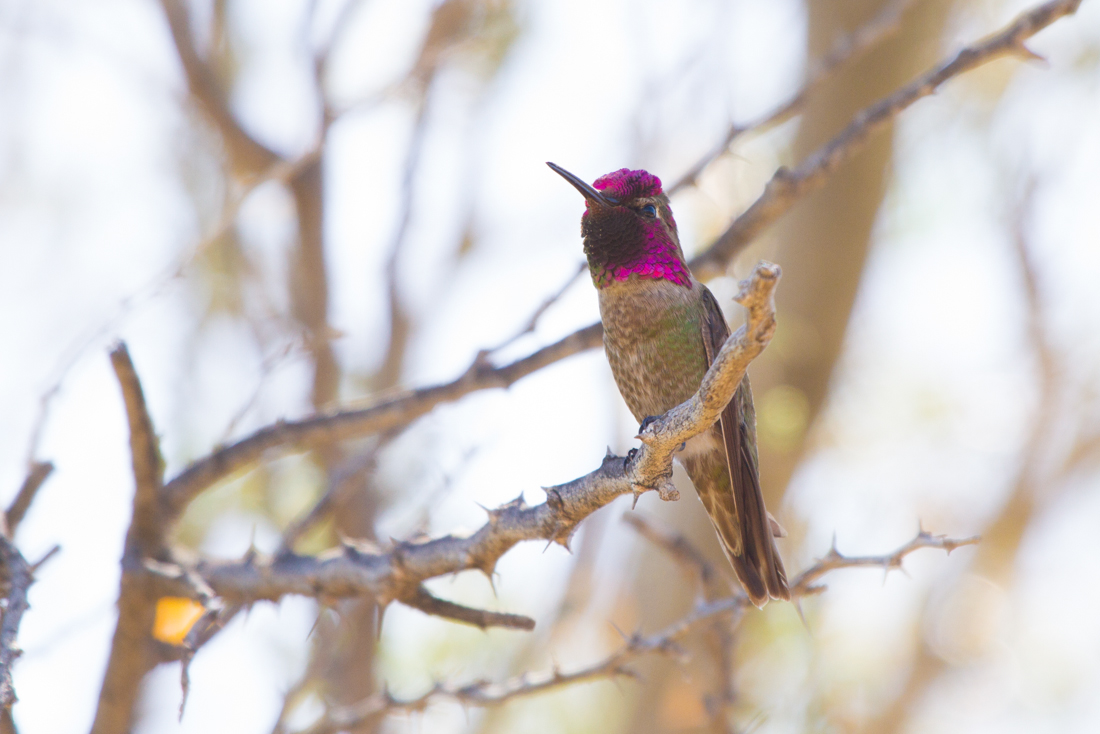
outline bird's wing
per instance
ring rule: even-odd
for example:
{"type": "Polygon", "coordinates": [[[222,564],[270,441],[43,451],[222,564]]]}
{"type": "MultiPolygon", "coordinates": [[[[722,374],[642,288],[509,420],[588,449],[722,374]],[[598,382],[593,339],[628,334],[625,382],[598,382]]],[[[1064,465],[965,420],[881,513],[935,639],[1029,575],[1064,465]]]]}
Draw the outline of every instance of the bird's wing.
{"type": "MultiPolygon", "coordinates": [[[[772,521],[766,509],[759,481],[755,435],[755,413],[747,374],[720,416],[720,426],[731,483],[731,499],[737,520],[736,537],[722,539],[738,577],[754,604],[761,606],[770,598],[789,599],[790,595],[783,565],[774,543],[772,521]]],[[[731,332],[714,295],[704,285],[702,329],[708,368],[731,332]]]]}

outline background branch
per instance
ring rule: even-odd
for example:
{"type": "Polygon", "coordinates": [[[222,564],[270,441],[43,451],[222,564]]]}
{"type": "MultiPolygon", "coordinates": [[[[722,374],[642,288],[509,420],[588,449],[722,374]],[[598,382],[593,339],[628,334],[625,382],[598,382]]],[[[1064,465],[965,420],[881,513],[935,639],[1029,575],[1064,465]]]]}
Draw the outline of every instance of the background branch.
{"type": "Polygon", "coordinates": [[[843,131],[794,169],[779,168],[768,183],[762,195],[723,232],[712,245],[689,262],[693,271],[702,280],[722,274],[730,261],[767,227],[790,209],[800,198],[824,185],[828,177],[854,156],[870,136],[915,102],[932,94],[949,79],[1008,54],[1031,59],[1036,57],[1024,44],[1026,40],[1061,17],[1076,12],[1081,0],[1055,0],[1024,13],[1002,30],[981,42],[964,48],[951,59],[894,93],[858,113],[843,131]]]}
{"type": "MultiPolygon", "coordinates": [[[[620,677],[637,677],[629,665],[644,656],[658,652],[686,663],[687,654],[679,642],[704,622],[716,620],[728,628],[736,628],[743,612],[751,606],[746,595],[739,590],[734,594],[699,603],[686,615],[657,633],[647,636],[637,633],[627,637],[622,647],[603,659],[569,674],[556,670],[537,678],[524,675],[498,683],[479,681],[460,687],[437,683],[421,696],[407,699],[396,698],[386,691],[352,706],[329,709],[319,721],[300,734],[329,734],[353,727],[365,721],[375,721],[396,713],[423,711],[433,702],[449,699],[468,706],[494,706],[522,697],[536,695],[583,682],[620,677]]],[[[922,529],[914,539],[890,553],[878,556],[842,556],[833,545],[826,557],[801,573],[791,587],[792,597],[821,593],[825,588],[812,583],[829,572],[839,569],[878,566],[898,569],[904,557],[921,548],[936,548],[951,552],[954,548],[978,543],[978,538],[955,539],[929,534],[922,529]]],[[[624,519],[679,561],[698,568],[699,552],[689,543],[645,521],[637,522],[638,515],[627,515],[624,519]]]]}
{"type": "Polygon", "coordinates": [[[898,29],[904,11],[913,0],[891,0],[868,22],[852,33],[844,36],[836,41],[831,51],[811,67],[806,81],[798,92],[762,118],[743,125],[731,124],[722,142],[702,157],[666,190],[670,196],[697,183],[699,177],[711,163],[729,151],[730,146],[745,133],[751,132],[760,133],[780,125],[795,116],[823,80],[844,64],[880,43],[898,29]]]}
{"type": "Polygon", "coordinates": [[[921,528],[913,539],[890,554],[866,556],[845,556],[837,550],[835,539],[827,555],[797,577],[791,585],[792,595],[805,596],[824,592],[824,587],[814,585],[815,581],[829,572],[840,568],[879,567],[886,572],[896,569],[900,570],[905,557],[915,551],[924,548],[942,549],[949,554],[958,547],[978,544],[981,539],[979,535],[961,539],[952,539],[942,535],[933,535],[921,528]]]}
{"type": "Polygon", "coordinates": [[[38,491],[54,469],[54,465],[50,462],[33,462],[26,478],[5,513],[6,525],[6,533],[8,537],[14,539],[17,530],[38,491]]]}
{"type": "Polygon", "coordinates": [[[145,402],[141,385],[125,344],[119,343],[110,353],[111,362],[121,389],[130,429],[130,440],[135,490],[131,523],[126,537],[118,602],[118,617],[92,729],[93,734],[112,734],[131,730],[135,705],[143,677],[157,662],[150,636],[155,616],[156,603],[143,574],[134,572],[142,567],[142,558],[157,558],[162,553],[166,519],[161,502],[163,464],[156,435],[145,402]]]}
{"type": "Polygon", "coordinates": [[[0,563],[2,563],[7,588],[4,597],[4,604],[0,626],[0,708],[10,715],[10,709],[17,700],[12,681],[12,666],[21,652],[16,645],[16,638],[22,617],[28,608],[27,592],[34,579],[31,571],[25,559],[8,537],[0,535],[0,563]]]}
{"type": "Polygon", "coordinates": [[[214,73],[199,55],[194,42],[189,14],[180,0],[160,0],[192,97],[197,101],[220,132],[226,144],[226,150],[239,175],[257,174],[281,160],[279,155],[259,142],[242,127],[229,108],[224,90],[222,90],[214,73]]]}

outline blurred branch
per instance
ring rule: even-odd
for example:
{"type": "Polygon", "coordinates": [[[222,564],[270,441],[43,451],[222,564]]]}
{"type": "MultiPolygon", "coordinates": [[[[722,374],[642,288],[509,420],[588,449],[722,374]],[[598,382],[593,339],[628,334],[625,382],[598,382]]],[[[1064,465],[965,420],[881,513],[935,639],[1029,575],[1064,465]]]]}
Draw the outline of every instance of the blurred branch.
{"type": "MultiPolygon", "coordinates": [[[[322,107],[322,125],[326,130],[336,120],[339,115],[332,105],[326,90],[325,81],[333,52],[338,46],[352,18],[362,5],[362,0],[346,0],[335,18],[331,31],[325,41],[313,54],[313,67],[315,84],[322,107]]],[[[310,10],[311,25],[316,13],[318,4],[317,0],[312,0],[310,10]]]]}
{"type": "Polygon", "coordinates": [[[398,284],[398,260],[407,238],[411,223],[415,196],[416,176],[427,130],[430,104],[429,88],[426,84],[421,91],[403,170],[397,229],[389,251],[384,270],[389,314],[389,335],[382,361],[374,380],[378,387],[388,388],[399,383],[410,334],[410,318],[402,302],[398,284]]]}
{"type": "Polygon", "coordinates": [[[274,180],[286,185],[304,169],[319,158],[321,150],[319,144],[295,161],[278,161],[260,174],[248,176],[231,191],[217,221],[208,233],[182,255],[178,260],[118,304],[117,311],[84,336],[78,338],[59,361],[48,386],[39,397],[39,406],[29,441],[28,460],[33,462],[49,414],[51,403],[58,393],[67,374],[88,349],[102,342],[110,335],[118,330],[123,320],[141,304],[160,294],[167,284],[181,276],[189,265],[220,241],[234,225],[238,212],[251,193],[264,184],[274,180]]]}
{"type": "Polygon", "coordinates": [[[266,427],[195,462],[164,486],[165,502],[172,517],[176,517],[193,498],[212,484],[260,459],[266,451],[278,447],[305,447],[324,442],[372,435],[402,426],[429,412],[439,403],[457,400],[470,393],[489,388],[506,388],[519,379],[555,362],[601,344],[602,326],[595,323],[508,365],[494,367],[483,358],[475,360],[462,376],[450,382],[406,392],[368,407],[312,416],[298,421],[281,421],[266,427]]]}
{"type": "Polygon", "coordinates": [[[912,540],[889,554],[872,556],[845,556],[837,550],[835,538],[827,555],[797,577],[791,585],[792,596],[802,596],[815,595],[824,591],[826,587],[813,584],[816,580],[831,571],[843,568],[879,567],[888,572],[895,569],[902,570],[902,563],[905,557],[915,551],[924,548],[942,549],[949,554],[958,547],[978,544],[981,539],[979,535],[961,539],[952,539],[942,535],[933,535],[921,528],[912,540]]]}
{"type": "Polygon", "coordinates": [[[39,489],[55,468],[51,462],[32,462],[27,476],[5,514],[6,524],[6,535],[13,540],[17,530],[39,489]]]}
{"type": "Polygon", "coordinates": [[[654,488],[666,501],[679,496],[671,482],[671,461],[683,442],[714,424],[751,362],[769,342],[775,327],[773,294],[781,272],[776,266],[760,262],[749,280],[744,281],[737,299],[748,311],[747,323],[729,338],[715,358],[696,395],[647,426],[639,436],[643,446],[624,459],[608,453],[600,468],[577,480],[546,489],[547,502],[528,508],[522,497],[490,512],[488,522],[470,537],[447,536],[421,543],[398,542],[389,552],[364,551],[346,542],[340,554],[314,558],[285,553],[265,560],[252,553],[237,562],[201,562],[195,569],[218,595],[240,604],[262,599],[275,600],[286,594],[299,594],[326,599],[370,595],[382,606],[395,601],[467,623],[526,626],[530,621],[513,615],[481,616],[430,597],[421,585],[425,580],[474,568],[491,577],[499,558],[520,540],[546,540],[567,546],[581,520],[623,494],[639,495],[654,488]]]}
{"type": "Polygon", "coordinates": [[[707,598],[711,599],[719,597],[721,593],[730,589],[729,583],[722,584],[723,578],[693,543],[685,535],[660,526],[653,520],[637,513],[625,515],[621,518],[643,537],[666,552],[675,560],[691,572],[697,574],[707,598]]]}
{"type": "Polygon", "coordinates": [[[469,706],[495,706],[519,698],[543,693],[579,683],[625,676],[636,678],[628,663],[648,654],[661,653],[683,660],[686,654],[677,642],[699,622],[732,612],[740,613],[750,603],[743,593],[700,605],[685,617],[658,633],[647,637],[637,633],[628,638],[622,648],[597,663],[570,673],[554,670],[548,675],[534,679],[525,674],[497,684],[480,681],[461,687],[452,687],[438,684],[421,696],[411,699],[397,699],[385,691],[357,705],[329,710],[320,721],[300,734],[330,734],[368,722],[373,722],[395,713],[421,711],[435,700],[447,698],[469,706]]]}
{"type": "MultiPolygon", "coordinates": [[[[651,519],[636,513],[623,515],[623,521],[630,525],[643,537],[664,551],[689,572],[699,577],[703,600],[709,602],[717,600],[738,587],[731,585],[729,575],[722,576],[687,536],[663,526],[651,519]]],[[[716,670],[712,684],[715,690],[704,694],[703,702],[713,733],[729,734],[729,717],[736,700],[734,681],[734,647],[736,627],[720,616],[715,616],[704,628],[703,632],[706,637],[705,649],[713,657],[716,670]]]]}
{"type": "MultiPolygon", "coordinates": [[[[1038,404],[1028,423],[1030,427],[1020,453],[1020,465],[1008,495],[997,515],[983,528],[983,542],[971,565],[974,572],[983,575],[998,585],[1007,586],[1007,576],[1012,573],[1023,535],[1041,508],[1036,493],[1043,456],[1059,423],[1059,395],[1058,362],[1048,331],[1044,304],[1039,285],[1039,277],[1027,238],[1026,218],[1033,207],[1036,181],[1028,180],[1018,201],[1012,201],[1009,236],[1023,284],[1022,290],[1027,309],[1026,337],[1037,364],[1038,404]]],[[[904,686],[888,706],[864,728],[870,734],[889,734],[902,731],[910,719],[912,711],[932,684],[949,666],[922,637],[904,686]]],[[[924,615],[928,614],[929,601],[925,605],[924,615]]],[[[1049,481],[1049,486],[1057,487],[1057,482],[1049,481]]]]}
{"type": "Polygon", "coordinates": [[[502,350],[524,336],[534,332],[539,320],[553,305],[559,301],[580,276],[588,270],[587,262],[582,261],[572,276],[556,291],[545,299],[533,313],[526,323],[521,329],[501,343],[491,348],[482,351],[480,355],[486,358],[491,354],[502,350]]]}
{"type": "Polygon", "coordinates": [[[7,588],[3,599],[4,603],[0,628],[0,706],[7,715],[17,699],[12,682],[12,667],[15,661],[22,652],[15,644],[22,616],[28,608],[27,595],[30,586],[34,580],[31,568],[9,537],[0,534],[0,562],[7,588]]]}
{"type": "Polygon", "coordinates": [[[766,228],[787,211],[803,196],[822,187],[832,173],[856,154],[871,135],[888,124],[894,117],[917,101],[932,94],[948,80],[1002,56],[1011,55],[1033,60],[1037,56],[1026,47],[1025,41],[1061,17],[1075,12],[1082,0],[1054,0],[1024,13],[1002,30],[983,41],[964,48],[951,59],[894,93],[858,113],[844,130],[794,169],[779,168],[765,187],[764,193],[721,234],[713,244],[689,263],[696,276],[704,280],[722,274],[730,261],[766,228]]]}
{"type": "Polygon", "coordinates": [[[42,559],[31,567],[13,542],[17,529],[39,489],[54,469],[51,462],[33,462],[27,476],[13,501],[4,515],[0,535],[0,576],[5,590],[0,601],[0,686],[0,732],[16,731],[10,709],[18,699],[15,693],[12,680],[12,666],[22,652],[16,645],[18,630],[23,615],[29,607],[27,595],[37,569],[57,552],[58,547],[54,546],[42,559]]]}
{"type": "Polygon", "coordinates": [[[125,344],[119,343],[109,355],[123,395],[129,426],[135,491],[131,524],[126,537],[122,564],[123,568],[118,601],[118,618],[92,729],[93,734],[112,734],[132,730],[134,707],[142,678],[156,663],[150,635],[155,615],[156,600],[147,587],[145,576],[140,573],[141,559],[156,557],[162,553],[163,537],[168,521],[162,501],[163,461],[160,454],[158,440],[147,409],[141,385],[125,344]]]}
{"type": "MultiPolygon", "coordinates": [[[[751,606],[746,595],[740,592],[698,604],[691,612],[656,634],[644,636],[637,632],[627,638],[620,649],[594,664],[570,673],[555,671],[534,680],[526,674],[497,684],[481,680],[458,688],[438,683],[420,697],[400,700],[385,691],[356,705],[330,709],[321,719],[300,734],[329,734],[379,720],[395,713],[422,711],[435,700],[448,699],[470,706],[494,706],[518,698],[542,693],[578,683],[623,676],[638,677],[629,666],[639,658],[655,652],[686,661],[687,654],[678,642],[703,622],[715,621],[733,629],[739,624],[742,612],[751,606]],[[724,621],[724,615],[733,613],[733,620],[724,621]]],[[[955,540],[929,534],[922,530],[917,537],[891,553],[882,556],[846,557],[839,554],[834,546],[826,557],[801,574],[791,588],[792,597],[819,593],[823,587],[812,585],[813,581],[836,569],[872,566],[900,567],[901,558],[920,548],[941,548],[949,552],[957,547],[977,543],[977,538],[955,540]]],[[[687,543],[645,521],[628,520],[631,525],[682,562],[698,568],[698,552],[687,543]]]]}
{"type": "Polygon", "coordinates": [[[221,133],[226,145],[227,152],[239,174],[258,173],[281,160],[279,155],[258,141],[242,127],[230,109],[226,97],[209,65],[199,56],[194,43],[189,14],[180,0],[160,0],[191,93],[221,133]]]}
{"type": "Polygon", "coordinates": [[[160,495],[163,481],[164,463],[160,453],[159,444],[145,401],[141,384],[125,344],[120,341],[110,353],[111,362],[121,388],[129,425],[133,475],[135,479],[134,515],[127,537],[127,545],[139,550],[142,556],[150,554],[158,549],[162,541],[163,517],[161,511],[160,495]]]}
{"type": "Polygon", "coordinates": [[[810,95],[822,81],[847,62],[874,47],[898,29],[903,13],[913,0],[891,0],[865,25],[837,40],[830,52],[813,64],[801,89],[793,96],[770,113],[759,119],[743,125],[732,124],[721,143],[701,158],[666,191],[670,196],[687,187],[694,186],[705,169],[718,158],[727,153],[733,142],[743,134],[750,131],[759,133],[775,127],[790,119],[801,110],[810,95]]]}
{"type": "Polygon", "coordinates": [[[302,536],[323,519],[329,516],[347,494],[354,490],[357,481],[376,467],[379,453],[387,446],[394,435],[387,433],[380,437],[379,441],[357,457],[346,460],[343,465],[328,471],[328,484],[325,494],[310,509],[305,516],[293,521],[284,532],[280,549],[277,555],[292,552],[294,545],[302,536]]]}

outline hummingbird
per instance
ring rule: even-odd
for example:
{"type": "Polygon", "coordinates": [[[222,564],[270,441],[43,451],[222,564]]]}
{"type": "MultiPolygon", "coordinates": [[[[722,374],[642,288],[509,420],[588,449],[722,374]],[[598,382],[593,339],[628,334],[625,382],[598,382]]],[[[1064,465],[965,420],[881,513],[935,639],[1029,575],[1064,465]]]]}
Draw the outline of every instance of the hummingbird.
{"type": "MultiPolygon", "coordinates": [[[[586,207],[580,222],[584,251],[599,300],[606,354],[618,389],[635,418],[643,424],[690,398],[698,389],[706,371],[731,332],[714,294],[693,276],[683,254],[669,200],[658,177],[644,170],[620,169],[600,177],[592,184],[548,161],[548,166],[584,195],[586,207]]],[[[686,470],[708,514],[725,553],[748,597],[761,608],[769,599],[790,599],[785,570],[773,538],[786,534],[766,509],[759,481],[754,408],[747,374],[715,425],[685,443],[677,457],[686,470]]]]}

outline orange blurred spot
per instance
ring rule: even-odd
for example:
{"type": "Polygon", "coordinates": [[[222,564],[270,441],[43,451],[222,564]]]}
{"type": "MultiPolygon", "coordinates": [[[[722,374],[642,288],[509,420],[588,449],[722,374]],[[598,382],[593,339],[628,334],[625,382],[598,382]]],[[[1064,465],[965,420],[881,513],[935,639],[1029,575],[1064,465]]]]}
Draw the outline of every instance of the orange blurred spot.
{"type": "Polygon", "coordinates": [[[664,727],[673,731],[698,728],[706,725],[708,717],[702,698],[702,692],[685,680],[676,680],[671,683],[666,690],[661,700],[659,708],[659,718],[664,727]]]}
{"type": "Polygon", "coordinates": [[[161,597],[157,603],[153,631],[153,635],[156,639],[166,643],[177,645],[182,644],[191,628],[195,623],[205,612],[205,608],[199,603],[188,598],[170,597],[161,597]]]}

